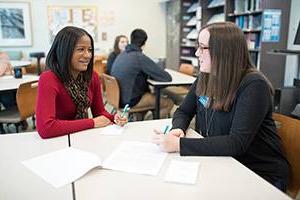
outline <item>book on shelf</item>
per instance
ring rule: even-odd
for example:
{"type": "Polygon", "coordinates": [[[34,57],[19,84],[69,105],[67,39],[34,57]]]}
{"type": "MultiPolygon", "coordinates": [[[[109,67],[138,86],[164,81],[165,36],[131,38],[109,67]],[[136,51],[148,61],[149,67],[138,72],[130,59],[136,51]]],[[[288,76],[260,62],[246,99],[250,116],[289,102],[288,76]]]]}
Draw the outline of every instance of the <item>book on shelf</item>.
{"type": "Polygon", "coordinates": [[[234,0],[234,12],[235,14],[244,13],[248,12],[261,10],[262,6],[262,0],[234,0]]]}
{"type": "Polygon", "coordinates": [[[235,19],[235,23],[243,30],[256,30],[256,31],[261,29],[261,15],[251,15],[249,16],[237,16],[235,19]]]}
{"type": "Polygon", "coordinates": [[[246,34],[245,35],[245,36],[247,43],[249,49],[259,49],[260,47],[260,34],[258,33],[248,33],[246,34]]]}

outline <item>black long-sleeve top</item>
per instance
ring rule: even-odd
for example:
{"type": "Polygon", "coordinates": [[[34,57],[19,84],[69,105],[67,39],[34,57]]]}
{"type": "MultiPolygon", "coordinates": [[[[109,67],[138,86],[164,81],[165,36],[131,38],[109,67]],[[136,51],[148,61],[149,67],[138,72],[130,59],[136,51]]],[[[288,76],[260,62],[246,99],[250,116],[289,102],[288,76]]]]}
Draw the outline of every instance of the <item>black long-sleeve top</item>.
{"type": "Polygon", "coordinates": [[[204,137],[203,139],[180,138],[180,155],[185,156],[232,156],[249,168],[264,178],[271,182],[274,178],[278,178],[287,183],[288,177],[288,163],[282,152],[280,139],[276,131],[276,127],[272,115],[272,100],[269,86],[263,77],[257,73],[252,73],[245,76],[241,82],[237,91],[235,100],[229,112],[219,111],[214,111],[213,109],[204,107],[195,92],[196,88],[196,80],[183,102],[174,114],[173,121],[173,129],[179,128],[185,131],[194,115],[196,115],[196,121],[199,133],[201,132],[204,137]],[[208,136],[206,130],[208,126],[208,136]]]}
{"type": "Polygon", "coordinates": [[[116,58],[119,54],[115,53],[116,52],[111,52],[108,57],[107,62],[106,69],[106,73],[110,75],[111,73],[112,66],[116,58]]]}

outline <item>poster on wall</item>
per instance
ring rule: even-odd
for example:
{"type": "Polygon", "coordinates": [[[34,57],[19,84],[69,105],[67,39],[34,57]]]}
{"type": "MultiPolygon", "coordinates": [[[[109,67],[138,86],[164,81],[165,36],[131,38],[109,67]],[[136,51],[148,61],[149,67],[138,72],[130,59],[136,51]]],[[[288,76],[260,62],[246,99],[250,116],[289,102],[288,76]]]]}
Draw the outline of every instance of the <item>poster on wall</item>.
{"type": "Polygon", "coordinates": [[[31,46],[32,44],[31,27],[31,23],[30,6],[29,2],[0,2],[0,47],[21,46],[31,46]]]}
{"type": "Polygon", "coordinates": [[[82,28],[89,32],[95,41],[99,40],[98,39],[97,28],[97,10],[96,6],[75,6],[77,7],[71,6],[49,6],[48,9],[48,21],[50,38],[50,42],[52,43],[57,32],[66,26],[74,26],[82,28]]]}
{"type": "Polygon", "coordinates": [[[265,9],[263,15],[263,34],[262,41],[265,42],[279,42],[280,38],[280,34],[281,18],[281,10],[279,9],[265,9]]]}

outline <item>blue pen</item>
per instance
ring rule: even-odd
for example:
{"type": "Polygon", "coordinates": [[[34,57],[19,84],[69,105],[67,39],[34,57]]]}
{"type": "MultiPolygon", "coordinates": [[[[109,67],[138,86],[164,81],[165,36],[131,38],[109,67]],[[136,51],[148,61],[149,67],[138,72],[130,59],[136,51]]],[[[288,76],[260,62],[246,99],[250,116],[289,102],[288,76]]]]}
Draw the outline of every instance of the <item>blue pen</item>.
{"type": "Polygon", "coordinates": [[[121,118],[123,118],[126,112],[128,112],[130,108],[129,109],[129,104],[126,104],[121,115],[121,118]]]}
{"type": "Polygon", "coordinates": [[[169,125],[167,125],[164,130],[163,134],[166,134],[169,128],[169,125]]]}

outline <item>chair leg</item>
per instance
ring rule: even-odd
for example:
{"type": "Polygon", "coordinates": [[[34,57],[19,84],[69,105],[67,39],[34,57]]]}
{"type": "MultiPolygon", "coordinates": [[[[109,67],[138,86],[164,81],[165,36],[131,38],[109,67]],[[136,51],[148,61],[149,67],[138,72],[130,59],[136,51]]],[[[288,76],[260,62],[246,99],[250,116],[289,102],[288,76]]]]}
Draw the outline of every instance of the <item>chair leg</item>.
{"type": "Polygon", "coordinates": [[[32,116],[33,128],[34,129],[36,129],[35,118],[35,116],[32,116]]]}
{"type": "Polygon", "coordinates": [[[20,123],[16,123],[14,124],[16,129],[16,133],[19,133],[19,129],[20,123]]]}
{"type": "Polygon", "coordinates": [[[2,123],[0,123],[0,134],[5,134],[5,131],[2,123]]]}

